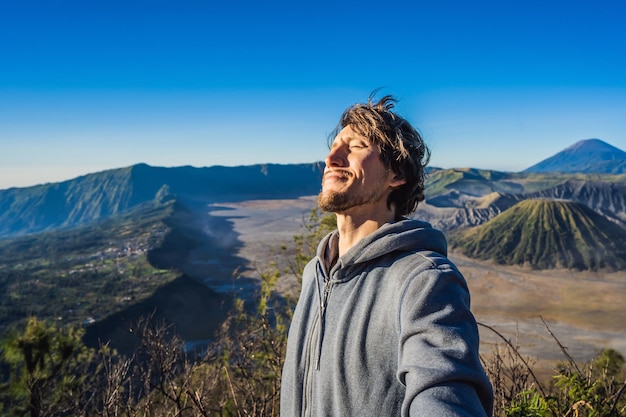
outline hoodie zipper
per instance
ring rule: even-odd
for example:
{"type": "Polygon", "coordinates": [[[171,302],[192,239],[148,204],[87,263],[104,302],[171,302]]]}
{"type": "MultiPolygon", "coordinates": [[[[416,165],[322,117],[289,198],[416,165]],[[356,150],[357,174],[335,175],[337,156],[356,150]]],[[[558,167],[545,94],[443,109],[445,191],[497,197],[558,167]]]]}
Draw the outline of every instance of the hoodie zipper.
{"type": "Polygon", "coordinates": [[[332,281],[328,278],[325,282],[324,292],[320,309],[320,317],[318,327],[318,338],[317,342],[318,346],[317,351],[316,370],[320,370],[320,363],[322,344],[324,334],[325,330],[325,319],[326,309],[328,302],[329,296],[333,286],[332,281]]]}
{"type": "MultiPolygon", "coordinates": [[[[323,294],[320,298],[320,305],[319,312],[313,324],[309,346],[309,356],[307,374],[305,384],[304,415],[309,417],[311,410],[310,404],[312,395],[312,387],[313,371],[320,371],[320,363],[322,343],[325,327],[325,315],[329,297],[333,285],[329,277],[328,278],[320,263],[317,266],[318,273],[324,278],[324,290],[323,294]],[[315,363],[313,368],[313,363],[315,363]]],[[[319,280],[317,280],[318,287],[319,289],[319,280]]]]}
{"type": "Polygon", "coordinates": [[[307,370],[305,378],[305,385],[304,394],[305,396],[303,400],[304,404],[304,410],[303,416],[310,416],[311,411],[310,402],[311,404],[312,390],[313,369],[312,365],[315,361],[315,354],[316,350],[312,346],[317,344],[317,340],[316,336],[319,337],[317,333],[317,329],[319,326],[319,316],[314,319],[313,329],[310,336],[309,343],[309,348],[307,364],[307,370]]]}

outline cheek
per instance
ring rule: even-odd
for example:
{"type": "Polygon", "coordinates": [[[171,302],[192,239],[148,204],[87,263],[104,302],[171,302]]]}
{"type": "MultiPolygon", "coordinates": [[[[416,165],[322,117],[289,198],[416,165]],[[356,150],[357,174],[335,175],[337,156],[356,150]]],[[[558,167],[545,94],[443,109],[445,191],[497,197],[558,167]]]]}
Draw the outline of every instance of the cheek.
{"type": "Polygon", "coordinates": [[[362,161],[362,169],[366,172],[376,173],[378,175],[385,175],[386,169],[383,164],[378,155],[370,155],[362,161]]]}

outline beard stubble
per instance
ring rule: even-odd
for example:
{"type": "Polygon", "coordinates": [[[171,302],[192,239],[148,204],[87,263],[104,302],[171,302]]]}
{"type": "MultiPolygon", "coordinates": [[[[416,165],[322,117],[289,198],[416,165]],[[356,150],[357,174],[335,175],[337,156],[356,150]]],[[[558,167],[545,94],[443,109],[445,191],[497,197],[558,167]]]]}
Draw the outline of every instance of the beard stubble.
{"type": "Polygon", "coordinates": [[[326,212],[339,213],[344,212],[355,207],[377,202],[384,196],[384,189],[374,189],[367,192],[358,193],[353,190],[339,191],[321,191],[318,196],[318,204],[319,208],[326,212]]]}

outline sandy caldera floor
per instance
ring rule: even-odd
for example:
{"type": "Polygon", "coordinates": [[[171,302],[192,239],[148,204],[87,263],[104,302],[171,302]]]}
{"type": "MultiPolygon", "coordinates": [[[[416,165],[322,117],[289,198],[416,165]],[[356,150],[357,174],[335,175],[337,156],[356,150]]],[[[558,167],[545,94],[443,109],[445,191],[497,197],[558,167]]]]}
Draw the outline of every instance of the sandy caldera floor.
{"type": "MultiPolygon", "coordinates": [[[[541,368],[552,367],[558,361],[565,361],[566,357],[560,347],[559,342],[577,362],[588,361],[602,348],[613,348],[626,356],[626,271],[608,272],[571,271],[566,269],[537,271],[529,268],[495,265],[489,262],[476,261],[454,253],[449,256],[465,275],[471,292],[473,309],[478,321],[492,327],[504,335],[519,348],[522,353],[536,359],[541,368]]],[[[490,330],[482,327],[481,334],[483,352],[501,339],[490,330]]]]}
{"type": "MultiPolygon", "coordinates": [[[[453,252],[450,256],[467,279],[472,299],[472,308],[478,321],[495,329],[515,345],[523,355],[533,358],[542,373],[549,374],[556,363],[566,359],[554,336],[576,361],[588,361],[602,348],[613,348],[626,356],[626,271],[610,272],[573,271],[564,269],[538,271],[527,268],[506,266],[470,259],[453,252]]],[[[304,233],[304,220],[316,202],[314,196],[294,200],[251,201],[218,205],[229,209],[225,211],[216,206],[210,215],[227,217],[233,222],[233,228],[242,244],[237,255],[248,260],[253,267],[250,273],[254,275],[254,269],[263,269],[269,260],[281,263],[280,247],[291,243],[294,235],[304,233]]],[[[491,330],[481,326],[481,353],[488,354],[501,339],[491,330]]],[[[297,292],[297,284],[290,275],[285,275],[279,285],[279,291],[297,292]]]]}

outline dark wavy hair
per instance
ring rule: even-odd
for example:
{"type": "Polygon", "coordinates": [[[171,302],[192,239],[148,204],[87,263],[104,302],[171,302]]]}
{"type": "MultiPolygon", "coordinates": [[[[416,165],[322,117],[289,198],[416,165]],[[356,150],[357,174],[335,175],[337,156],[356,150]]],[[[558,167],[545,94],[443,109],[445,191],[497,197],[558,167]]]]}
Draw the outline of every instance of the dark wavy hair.
{"type": "Polygon", "coordinates": [[[344,111],[337,126],[329,137],[329,145],[343,127],[350,125],[355,132],[365,137],[379,148],[384,166],[403,178],[407,182],[392,191],[387,202],[388,206],[395,205],[395,217],[398,219],[415,211],[419,203],[424,200],[425,176],[425,168],[430,158],[430,152],[418,131],[405,119],[392,111],[397,100],[392,95],[386,95],[374,103],[374,92],[370,96],[367,103],[354,104],[344,111]]]}

